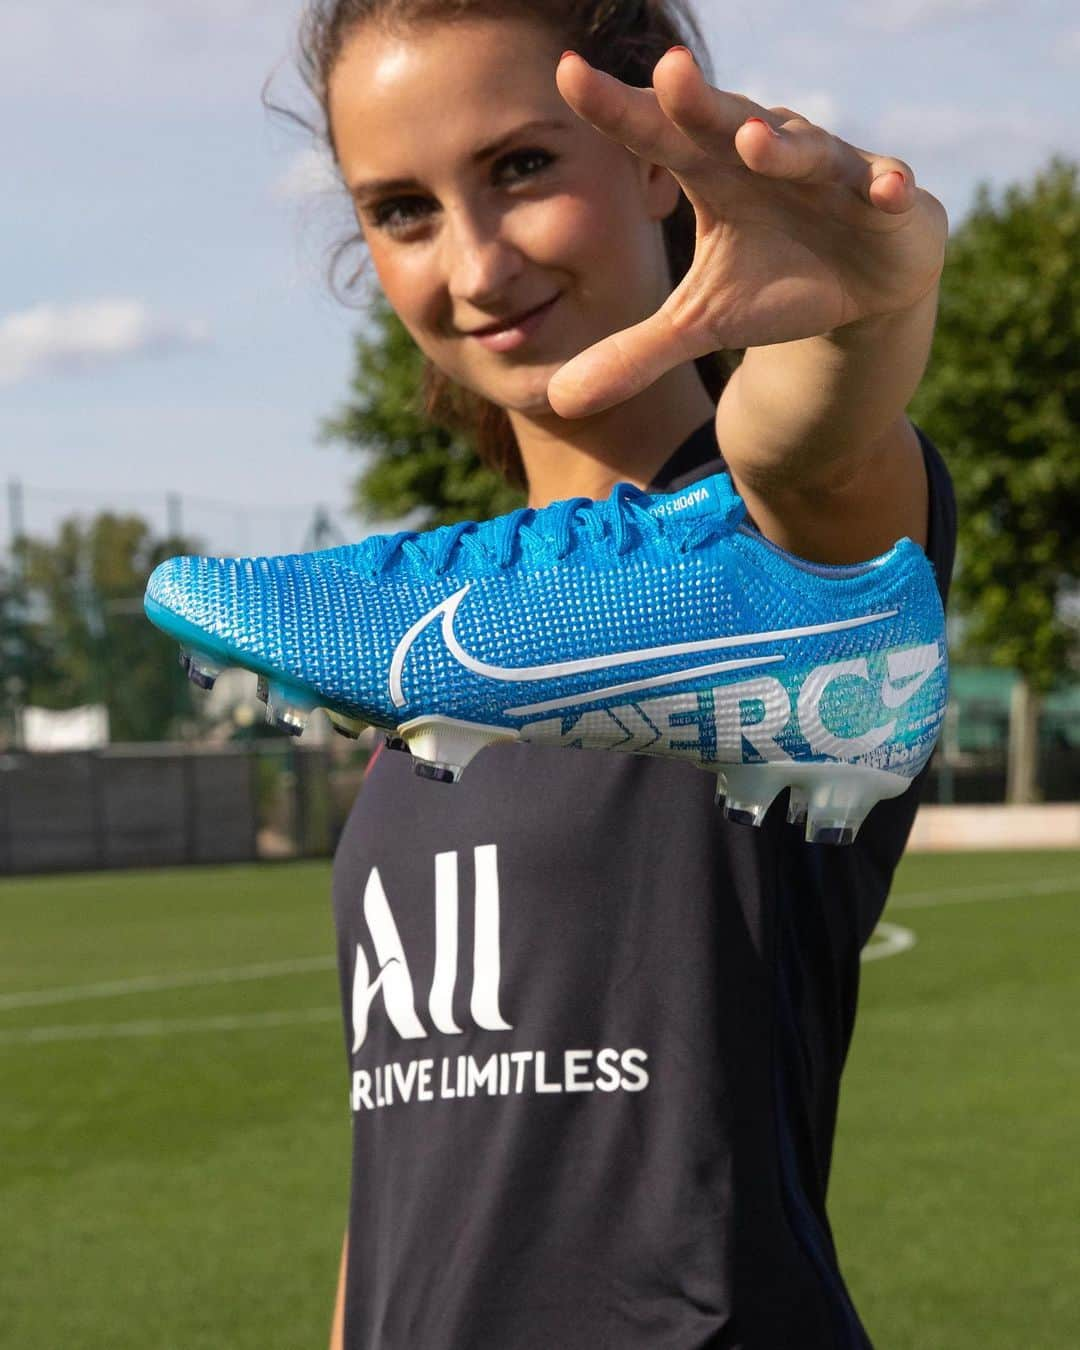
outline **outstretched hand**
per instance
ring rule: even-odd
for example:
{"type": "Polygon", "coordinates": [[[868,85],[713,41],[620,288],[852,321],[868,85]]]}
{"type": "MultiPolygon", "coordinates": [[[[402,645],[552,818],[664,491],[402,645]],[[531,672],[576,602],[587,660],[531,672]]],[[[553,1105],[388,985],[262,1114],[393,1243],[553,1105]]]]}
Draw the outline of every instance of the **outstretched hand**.
{"type": "Polygon", "coordinates": [[[763,108],[746,97],[711,87],[686,48],[673,48],[655,65],[652,89],[638,89],[594,68],[576,54],[564,56],[555,72],[558,90],[575,113],[646,161],[665,166],[682,186],[698,217],[692,266],[659,310],[641,323],[603,339],[562,366],[549,383],[548,398],[556,414],[571,419],[604,410],[638,394],[674,367],[716,350],[757,347],[820,335],[864,318],[904,311],[929,292],[939,279],[948,221],[940,201],[915,185],[913,170],[901,160],[858,149],[785,107],[763,108]]]}

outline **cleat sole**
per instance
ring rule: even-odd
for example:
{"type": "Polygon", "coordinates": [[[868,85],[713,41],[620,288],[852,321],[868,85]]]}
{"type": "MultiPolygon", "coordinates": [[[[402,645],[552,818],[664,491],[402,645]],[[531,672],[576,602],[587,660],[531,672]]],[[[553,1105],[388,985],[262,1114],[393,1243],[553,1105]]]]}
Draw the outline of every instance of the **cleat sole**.
{"type": "Polygon", "coordinates": [[[790,824],[803,825],[807,842],[838,846],[853,843],[868,812],[880,801],[901,795],[913,780],[885,770],[843,763],[793,761],[719,767],[717,801],[727,820],[760,828],[777,794],[790,788],[787,817],[790,824]]]}

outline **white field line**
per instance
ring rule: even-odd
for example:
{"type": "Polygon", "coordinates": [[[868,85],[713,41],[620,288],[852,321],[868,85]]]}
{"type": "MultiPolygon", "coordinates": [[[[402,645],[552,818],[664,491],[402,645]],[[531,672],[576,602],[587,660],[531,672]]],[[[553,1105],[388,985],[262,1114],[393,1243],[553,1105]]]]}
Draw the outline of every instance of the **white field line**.
{"type": "Polygon", "coordinates": [[[1078,855],[1077,873],[1070,877],[1047,878],[946,889],[930,892],[901,894],[888,901],[888,909],[922,908],[999,899],[1013,899],[1022,900],[1034,896],[1056,895],[1080,888],[1080,855],[1078,855]]]}
{"type": "MultiPolygon", "coordinates": [[[[52,1006],[120,995],[263,979],[335,968],[336,957],[321,956],[172,975],[136,977],[122,980],[0,995],[0,1011],[36,1006],[52,1006]]],[[[332,1021],[341,1017],[339,1008],[194,1019],[169,1019],[19,1029],[0,1033],[0,1044],[162,1035],[201,1031],[220,1031],[332,1021]]],[[[1067,893],[1078,885],[1078,878],[1063,877],[1008,883],[996,883],[900,895],[888,901],[891,910],[1067,893]]],[[[881,921],[875,931],[876,937],[862,951],[862,961],[880,960],[912,949],[917,939],[911,930],[881,921]]]]}
{"type": "Polygon", "coordinates": [[[913,948],[917,941],[916,934],[911,930],[891,923],[879,922],[871,941],[861,951],[861,960],[865,962],[883,959],[901,954],[913,948]]]}
{"type": "Polygon", "coordinates": [[[112,1023],[28,1028],[0,1032],[0,1045],[167,1035],[212,1031],[227,1031],[276,1027],[306,1023],[323,1023],[337,1021],[342,1015],[339,1007],[281,1012],[270,1012],[191,1019],[166,1019],[112,1023]]]}
{"type": "Polygon", "coordinates": [[[171,975],[137,977],[114,981],[77,986],[70,986],[0,995],[0,1011],[36,1006],[54,1006],[66,1003],[131,994],[255,980],[330,969],[336,966],[336,957],[326,955],[278,962],[257,964],[198,972],[182,972],[171,975]]]}

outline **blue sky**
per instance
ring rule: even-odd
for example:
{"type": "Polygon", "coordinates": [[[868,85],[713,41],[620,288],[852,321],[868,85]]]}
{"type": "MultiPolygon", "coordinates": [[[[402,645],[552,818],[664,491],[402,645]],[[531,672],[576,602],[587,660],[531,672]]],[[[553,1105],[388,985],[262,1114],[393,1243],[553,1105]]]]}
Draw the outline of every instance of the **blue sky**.
{"type": "MultiPolygon", "coordinates": [[[[364,317],[333,300],[323,280],[325,246],[345,218],[343,201],[321,184],[306,140],[263,112],[259,94],[265,76],[279,67],[279,94],[299,97],[289,64],[299,3],[286,0],[4,0],[0,12],[0,249],[0,478],[22,483],[26,527],[47,534],[63,515],[109,508],[139,511],[163,528],[169,492],[181,494],[183,524],[215,552],[275,552],[301,547],[317,506],[328,509],[347,538],[368,528],[347,513],[357,456],[316,442],[317,424],[346,397],[354,335],[364,317]]],[[[821,0],[812,6],[787,0],[697,1],[719,86],[790,107],[866,149],[903,157],[959,224],[981,179],[997,187],[1030,177],[1056,151],[1080,159],[1080,15],[1071,0],[821,0]]],[[[0,501],[0,545],[10,524],[0,501]]]]}

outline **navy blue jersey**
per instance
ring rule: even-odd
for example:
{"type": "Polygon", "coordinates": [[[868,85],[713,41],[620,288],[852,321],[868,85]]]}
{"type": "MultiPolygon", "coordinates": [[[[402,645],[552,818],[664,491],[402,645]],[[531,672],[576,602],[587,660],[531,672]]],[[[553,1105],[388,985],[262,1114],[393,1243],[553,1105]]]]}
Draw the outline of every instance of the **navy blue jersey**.
{"type": "MultiPolygon", "coordinates": [[[[353,1134],[344,1346],[352,1350],[863,1350],[870,1345],[840,1275],[825,1204],[841,1072],[854,1024],[862,948],[878,920],[913,820],[922,780],[901,797],[875,806],[852,847],[809,846],[785,820],[786,792],[758,830],[726,822],[712,800],[716,781],[687,762],[509,743],[483,749],[455,787],[416,778],[407,755],[383,749],[375,758],[337,848],[334,897],[353,1134]]],[[[956,513],[948,474],[938,453],[920,432],[930,483],[929,552],[944,596],[952,570],[956,513]]],[[[678,448],[652,486],[673,490],[723,468],[710,419],[678,448]]]]}

